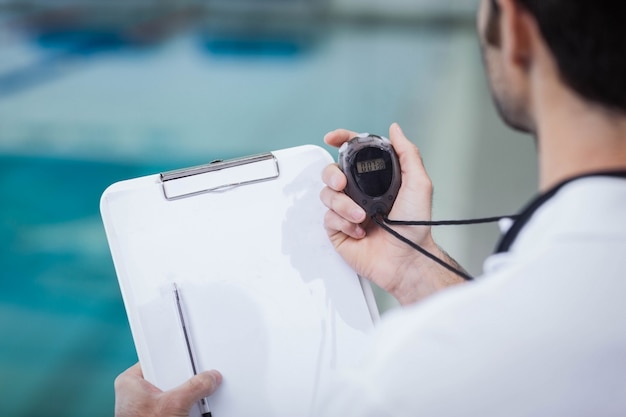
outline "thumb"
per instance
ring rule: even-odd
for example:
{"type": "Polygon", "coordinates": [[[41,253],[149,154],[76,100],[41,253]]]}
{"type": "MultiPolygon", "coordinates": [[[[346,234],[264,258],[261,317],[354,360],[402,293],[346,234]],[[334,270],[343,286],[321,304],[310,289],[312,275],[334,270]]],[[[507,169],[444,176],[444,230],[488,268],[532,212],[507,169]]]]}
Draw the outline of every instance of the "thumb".
{"type": "Polygon", "coordinates": [[[425,169],[419,149],[411,142],[407,139],[399,125],[394,122],[390,127],[389,131],[390,135],[390,140],[398,156],[401,168],[402,182],[398,196],[390,214],[394,218],[406,219],[409,218],[418,218],[426,220],[430,219],[430,207],[432,199],[432,183],[425,169]]]}
{"type": "Polygon", "coordinates": [[[213,370],[200,373],[194,376],[178,387],[164,393],[162,398],[164,407],[168,409],[169,414],[166,415],[188,416],[190,410],[194,404],[204,398],[213,394],[222,381],[222,375],[217,371],[213,370]]]}
{"type": "Polygon", "coordinates": [[[403,177],[411,181],[409,182],[427,179],[430,183],[418,147],[408,140],[400,127],[397,123],[393,123],[390,127],[390,140],[399,158],[403,177]]]}

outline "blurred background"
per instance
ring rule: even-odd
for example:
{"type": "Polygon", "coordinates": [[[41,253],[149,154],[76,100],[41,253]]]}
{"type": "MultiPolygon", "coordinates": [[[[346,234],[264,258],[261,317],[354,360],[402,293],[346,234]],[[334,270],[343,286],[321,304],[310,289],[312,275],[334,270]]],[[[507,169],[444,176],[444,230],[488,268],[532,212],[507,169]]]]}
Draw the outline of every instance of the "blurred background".
{"type": "MultiPolygon", "coordinates": [[[[396,120],[420,148],[435,186],[434,217],[440,219],[511,214],[533,196],[536,182],[533,140],[505,129],[493,110],[483,71],[474,25],[475,0],[0,0],[0,416],[112,416],[114,377],[137,360],[99,214],[99,196],[110,183],[162,171],[305,144],[322,145],[325,132],[340,127],[387,135],[389,125],[396,120]]],[[[473,274],[480,274],[483,259],[493,248],[499,235],[494,225],[436,230],[439,243],[473,274]]],[[[378,290],[377,299],[383,312],[396,305],[378,290]]]]}

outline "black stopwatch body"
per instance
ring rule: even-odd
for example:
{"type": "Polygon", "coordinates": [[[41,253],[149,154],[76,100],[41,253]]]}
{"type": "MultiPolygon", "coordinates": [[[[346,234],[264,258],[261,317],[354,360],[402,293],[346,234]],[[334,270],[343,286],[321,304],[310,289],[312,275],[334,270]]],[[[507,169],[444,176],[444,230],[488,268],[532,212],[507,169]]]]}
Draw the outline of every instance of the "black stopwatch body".
{"type": "Polygon", "coordinates": [[[347,185],[344,191],[371,216],[378,214],[387,215],[392,207],[401,185],[401,172],[398,157],[389,140],[383,137],[365,133],[357,136],[342,145],[339,150],[339,166],[347,178],[347,185]]]}

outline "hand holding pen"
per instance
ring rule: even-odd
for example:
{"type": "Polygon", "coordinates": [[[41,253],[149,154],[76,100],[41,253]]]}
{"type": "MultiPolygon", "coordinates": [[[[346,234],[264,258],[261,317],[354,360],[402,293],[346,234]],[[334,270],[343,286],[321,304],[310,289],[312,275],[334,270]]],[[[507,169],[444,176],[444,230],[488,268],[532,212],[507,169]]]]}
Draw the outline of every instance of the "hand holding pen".
{"type": "Polygon", "coordinates": [[[140,364],[136,364],[118,376],[115,382],[115,417],[188,417],[191,409],[196,402],[199,406],[203,417],[211,416],[207,398],[215,391],[222,381],[222,376],[219,372],[214,370],[198,373],[192,349],[187,326],[184,319],[182,303],[177,285],[175,283],[173,288],[179,321],[183,331],[188,357],[194,376],[178,387],[168,391],[163,391],[144,379],[140,364]]]}
{"type": "Polygon", "coordinates": [[[115,417],[188,417],[193,405],[212,394],[222,382],[222,375],[217,371],[208,371],[197,374],[178,387],[168,391],[163,391],[144,379],[140,364],[137,363],[118,376],[115,381],[115,417]]]}
{"type": "MultiPolygon", "coordinates": [[[[189,361],[194,376],[198,374],[198,372],[195,358],[191,343],[188,327],[186,323],[183,311],[182,302],[178,288],[175,282],[173,285],[173,289],[179,320],[182,330],[184,338],[189,361]]],[[[203,417],[212,417],[208,402],[208,398],[204,397],[197,401],[203,417]]]]}

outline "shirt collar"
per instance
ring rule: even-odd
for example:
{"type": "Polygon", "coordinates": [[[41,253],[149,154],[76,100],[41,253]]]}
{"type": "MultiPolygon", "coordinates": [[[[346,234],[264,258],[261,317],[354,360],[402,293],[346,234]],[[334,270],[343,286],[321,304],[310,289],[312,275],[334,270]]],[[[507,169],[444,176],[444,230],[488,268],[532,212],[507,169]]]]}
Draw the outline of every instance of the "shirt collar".
{"type": "Polygon", "coordinates": [[[528,203],[526,207],[522,210],[506,233],[502,237],[495,250],[495,253],[503,253],[509,251],[520,232],[538,209],[555,195],[566,185],[572,182],[582,179],[592,177],[607,177],[622,178],[626,179],[626,170],[618,170],[616,171],[607,171],[588,173],[570,178],[558,184],[544,193],[540,194],[528,203]]]}

